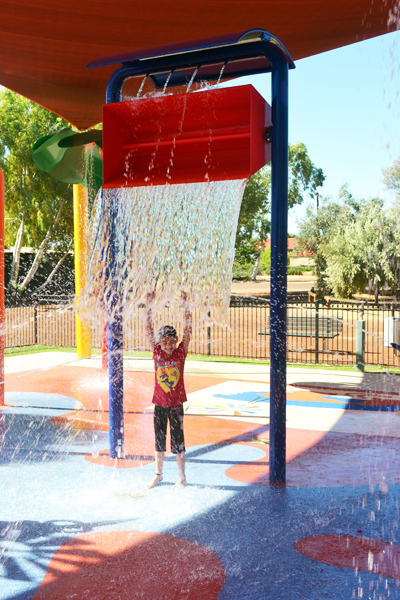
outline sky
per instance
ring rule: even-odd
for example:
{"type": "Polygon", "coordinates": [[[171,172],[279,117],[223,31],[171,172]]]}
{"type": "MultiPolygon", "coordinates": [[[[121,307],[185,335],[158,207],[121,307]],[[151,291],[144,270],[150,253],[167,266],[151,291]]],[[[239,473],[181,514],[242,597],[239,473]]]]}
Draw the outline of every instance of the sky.
{"type": "MultiPolygon", "coordinates": [[[[381,197],[389,205],[396,193],[386,191],[382,179],[383,171],[396,159],[400,157],[400,32],[395,32],[297,61],[295,70],[289,70],[289,143],[302,142],[306,145],[309,155],[315,166],[323,169],[326,179],[320,194],[335,197],[342,185],[348,183],[354,197],[381,197]]],[[[241,78],[240,84],[251,83],[270,102],[270,74],[241,78]]],[[[305,205],[310,202],[309,197],[302,206],[289,211],[289,232],[296,233],[298,220],[304,216],[305,205]]]]}

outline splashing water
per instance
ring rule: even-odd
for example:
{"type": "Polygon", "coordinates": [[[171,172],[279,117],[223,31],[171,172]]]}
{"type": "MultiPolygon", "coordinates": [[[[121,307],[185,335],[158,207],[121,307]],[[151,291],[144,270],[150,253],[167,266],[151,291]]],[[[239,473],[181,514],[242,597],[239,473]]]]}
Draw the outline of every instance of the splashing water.
{"type": "Polygon", "coordinates": [[[102,310],[112,315],[112,311],[123,307],[125,316],[135,315],[146,300],[146,293],[155,290],[154,315],[163,314],[167,304],[171,313],[178,309],[182,290],[187,292],[191,306],[200,312],[200,320],[207,321],[209,312],[213,310],[212,321],[221,324],[227,322],[236,229],[245,180],[224,181],[114,189],[104,189],[98,195],[94,207],[88,239],[90,260],[86,288],[78,303],[78,311],[88,320],[97,320],[102,310]],[[118,207],[114,224],[116,235],[115,261],[113,271],[107,265],[110,258],[109,234],[112,224],[111,207],[113,203],[118,207]]]}
{"type": "Polygon", "coordinates": [[[216,84],[215,87],[219,87],[220,82],[224,71],[227,64],[228,64],[228,60],[227,62],[226,60],[222,67],[216,84]]]}

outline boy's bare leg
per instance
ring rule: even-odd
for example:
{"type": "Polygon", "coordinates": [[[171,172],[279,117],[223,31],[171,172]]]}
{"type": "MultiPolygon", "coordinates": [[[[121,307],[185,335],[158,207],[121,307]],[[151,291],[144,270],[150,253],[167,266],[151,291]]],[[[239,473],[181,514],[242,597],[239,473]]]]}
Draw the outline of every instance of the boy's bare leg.
{"type": "Polygon", "coordinates": [[[185,452],[180,453],[182,454],[176,454],[176,458],[178,467],[179,475],[177,483],[174,485],[172,489],[179,489],[185,487],[187,482],[186,483],[185,468],[185,452]]]}
{"type": "Polygon", "coordinates": [[[163,470],[164,452],[157,452],[156,450],[155,455],[156,473],[152,480],[147,484],[146,483],[146,487],[150,489],[154,487],[156,485],[162,482],[163,478],[162,471],[163,470]]]}

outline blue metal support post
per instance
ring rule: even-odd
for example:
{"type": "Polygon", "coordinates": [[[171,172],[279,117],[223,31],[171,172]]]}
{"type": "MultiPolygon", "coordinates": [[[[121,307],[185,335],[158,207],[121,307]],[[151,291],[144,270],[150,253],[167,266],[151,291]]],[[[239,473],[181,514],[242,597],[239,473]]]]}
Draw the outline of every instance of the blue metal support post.
{"type": "Polygon", "coordinates": [[[287,302],[287,247],[288,215],[288,64],[282,55],[276,53],[272,60],[272,121],[273,125],[271,173],[271,272],[270,323],[270,451],[269,455],[270,469],[269,481],[274,484],[284,483],[286,478],[286,324],[287,302]]]}
{"type": "MultiPolygon", "coordinates": [[[[124,458],[124,421],[123,398],[123,322],[122,308],[118,304],[116,281],[111,292],[112,296],[109,304],[110,308],[108,316],[108,352],[109,374],[109,434],[110,458],[124,458]]],[[[109,216],[109,252],[108,256],[109,260],[108,267],[111,279],[115,278],[116,267],[117,241],[116,237],[118,206],[117,198],[113,193],[110,197],[109,216]]],[[[115,90],[112,85],[107,87],[106,104],[121,101],[121,84],[115,90]]]]}
{"type": "Polygon", "coordinates": [[[109,360],[109,424],[110,458],[124,458],[124,423],[123,400],[123,325],[122,310],[117,310],[114,315],[109,321],[108,328],[109,360]]]}
{"type": "Polygon", "coordinates": [[[114,282],[115,276],[116,241],[116,219],[118,210],[117,199],[115,195],[110,196],[109,217],[109,262],[108,266],[110,277],[113,282],[112,286],[111,295],[109,299],[108,326],[108,352],[109,374],[109,431],[110,453],[110,458],[123,458],[124,452],[124,424],[123,401],[123,325],[122,308],[119,306],[117,286],[114,282]]]}

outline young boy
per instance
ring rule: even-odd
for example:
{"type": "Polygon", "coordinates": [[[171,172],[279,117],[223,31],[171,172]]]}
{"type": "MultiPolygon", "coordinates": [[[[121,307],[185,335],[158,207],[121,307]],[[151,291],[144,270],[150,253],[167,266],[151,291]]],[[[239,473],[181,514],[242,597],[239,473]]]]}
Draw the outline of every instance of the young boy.
{"type": "Polygon", "coordinates": [[[183,425],[183,402],[187,401],[183,378],[184,366],[192,331],[191,324],[191,315],[188,304],[186,292],[182,292],[182,298],[184,306],[184,332],[182,342],[177,346],[178,339],[176,331],[172,326],[168,325],[161,327],[155,340],[152,322],[152,303],[154,299],[154,292],[147,293],[146,333],[152,349],[155,368],[155,387],[152,401],[155,405],[154,410],[155,454],[156,474],[146,487],[151,488],[163,481],[162,471],[166,445],[167,422],[170,421],[171,451],[176,457],[179,473],[178,480],[173,489],[183,488],[186,484],[185,467],[185,451],[183,425]]]}

